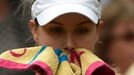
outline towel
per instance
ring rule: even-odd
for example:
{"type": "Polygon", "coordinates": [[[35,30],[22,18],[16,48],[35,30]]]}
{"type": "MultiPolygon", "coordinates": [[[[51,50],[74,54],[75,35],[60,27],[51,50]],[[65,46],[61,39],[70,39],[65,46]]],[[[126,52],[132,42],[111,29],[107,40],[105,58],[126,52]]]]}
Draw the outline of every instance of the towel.
{"type": "Polygon", "coordinates": [[[34,71],[40,70],[40,69],[48,75],[115,75],[114,71],[104,62],[95,55],[89,50],[82,48],[78,48],[73,50],[69,52],[68,52],[65,50],[55,49],[51,47],[45,46],[36,46],[38,47],[23,48],[10,50],[5,52],[0,55],[0,68],[4,68],[8,69],[21,71],[25,70],[29,70],[30,69],[34,71]]]}

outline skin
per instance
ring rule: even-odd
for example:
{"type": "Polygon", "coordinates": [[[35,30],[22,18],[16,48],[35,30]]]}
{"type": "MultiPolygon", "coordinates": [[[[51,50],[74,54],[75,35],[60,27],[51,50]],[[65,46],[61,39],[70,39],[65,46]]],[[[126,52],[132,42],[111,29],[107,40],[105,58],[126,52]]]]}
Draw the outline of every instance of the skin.
{"type": "Polygon", "coordinates": [[[0,0],[0,21],[4,20],[6,17],[9,11],[9,9],[10,9],[8,0],[0,0]]]}
{"type": "MultiPolygon", "coordinates": [[[[70,51],[76,48],[85,48],[90,50],[94,50],[95,43],[98,41],[99,31],[98,33],[99,28],[100,27],[98,27],[90,20],[86,17],[82,15],[74,13],[67,13],[69,14],[65,14],[58,17],[53,20],[46,25],[44,26],[38,26],[38,28],[35,24],[35,21],[33,20],[30,21],[29,24],[30,29],[33,35],[34,40],[40,45],[45,45],[50,46],[56,48],[63,49],[67,51],[70,51]]],[[[35,74],[37,75],[41,75],[43,74],[37,73],[35,74]]]]}
{"type": "Polygon", "coordinates": [[[127,4],[133,4],[134,2],[133,0],[120,0],[122,3],[127,4]]]}
{"type": "MultiPolygon", "coordinates": [[[[133,63],[134,59],[133,60],[134,56],[134,40],[128,41],[123,39],[119,39],[113,42],[112,43],[109,47],[109,53],[108,55],[113,62],[114,63],[118,65],[122,74],[126,73],[125,72],[132,63],[133,63]]],[[[134,22],[129,20],[124,21],[126,20],[119,22],[115,25],[115,27],[112,31],[112,35],[117,36],[115,37],[119,37],[122,36],[125,32],[130,31],[134,33],[134,22]]]]}

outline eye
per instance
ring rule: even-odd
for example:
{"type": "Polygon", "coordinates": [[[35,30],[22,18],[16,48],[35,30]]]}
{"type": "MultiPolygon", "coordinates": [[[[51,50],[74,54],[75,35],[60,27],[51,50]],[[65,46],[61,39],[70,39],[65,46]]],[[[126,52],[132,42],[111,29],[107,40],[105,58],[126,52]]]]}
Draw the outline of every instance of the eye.
{"type": "Polygon", "coordinates": [[[126,41],[133,41],[134,39],[134,33],[133,32],[129,32],[127,33],[123,36],[126,41]]]}
{"type": "Polygon", "coordinates": [[[63,28],[59,26],[54,26],[56,27],[51,27],[49,31],[52,33],[59,34],[60,34],[64,33],[64,29],[63,28]]]}
{"type": "Polygon", "coordinates": [[[90,32],[90,29],[86,27],[80,27],[76,28],[75,32],[78,34],[85,34],[90,32]]]}

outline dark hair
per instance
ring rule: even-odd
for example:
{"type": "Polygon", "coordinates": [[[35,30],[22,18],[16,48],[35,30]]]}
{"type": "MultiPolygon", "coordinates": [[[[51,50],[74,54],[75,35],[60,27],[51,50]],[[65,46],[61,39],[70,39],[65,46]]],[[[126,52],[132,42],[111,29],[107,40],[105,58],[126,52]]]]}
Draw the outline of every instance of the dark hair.
{"type": "Polygon", "coordinates": [[[35,20],[35,23],[38,28],[39,24],[37,20],[37,18],[33,19],[35,20]]]}

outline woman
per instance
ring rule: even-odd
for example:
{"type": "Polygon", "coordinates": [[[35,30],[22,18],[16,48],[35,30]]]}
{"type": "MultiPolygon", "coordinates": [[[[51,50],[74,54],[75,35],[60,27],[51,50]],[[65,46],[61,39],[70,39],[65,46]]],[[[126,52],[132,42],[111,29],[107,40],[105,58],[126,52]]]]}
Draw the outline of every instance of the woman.
{"type": "MultiPolygon", "coordinates": [[[[100,20],[101,13],[100,8],[100,4],[98,0],[36,0],[32,6],[32,17],[33,17],[29,22],[29,27],[33,35],[34,40],[36,41],[37,45],[42,46],[40,45],[50,46],[56,49],[60,49],[68,53],[70,53],[70,59],[68,63],[74,63],[76,62],[72,60],[75,56],[78,61],[78,63],[77,63],[81,69],[81,65],[80,59],[77,55],[74,50],[77,48],[84,48],[93,51],[94,49],[95,44],[98,40],[99,33],[99,29],[101,29],[102,23],[101,18],[100,20]],[[71,53],[75,55],[73,55],[71,57],[71,53]]],[[[100,75],[101,73],[104,75],[105,71],[106,70],[110,68],[104,68],[100,70],[101,69],[96,70],[96,72],[91,74],[92,73],[86,73],[89,75],[100,75]],[[102,72],[101,70],[103,70],[103,74],[102,72]]],[[[44,71],[42,74],[42,69],[40,69],[34,70],[36,74],[37,75],[46,75],[46,72],[44,74],[44,71]]],[[[75,74],[78,75],[84,75],[85,73],[82,74],[80,69],[78,68],[79,72],[75,74]]],[[[110,70],[108,70],[109,75],[114,75],[114,72],[110,70]]],[[[17,57],[19,57],[19,55],[17,55],[13,52],[11,51],[10,53],[17,57]]],[[[67,69],[63,67],[62,71],[70,70],[69,69],[68,67],[67,69]]],[[[58,71],[57,69],[56,74],[59,74],[59,70],[58,71]]],[[[90,69],[93,70],[94,70],[95,67],[94,67],[90,69]]],[[[81,52],[80,55],[84,53],[85,52],[81,52]]],[[[74,68],[73,70],[70,72],[74,71],[75,72],[74,68]]],[[[52,55],[52,54],[48,56],[48,57],[52,55]]],[[[30,63],[31,64],[33,61],[30,62],[30,63]]],[[[78,66],[75,65],[76,68],[78,66]]],[[[85,65],[86,64],[81,64],[83,65],[85,65]]],[[[26,50],[23,51],[26,52],[26,50]]],[[[62,58],[61,62],[63,60],[62,58]]],[[[97,65],[98,64],[94,65],[97,66],[97,65]]],[[[75,67],[74,66],[74,65],[71,66],[75,67]]],[[[51,73],[49,72],[47,72],[47,73],[51,73]]],[[[67,72],[66,72],[67,74],[69,73],[67,72]]],[[[40,51],[39,54],[41,53],[40,51]]]]}
{"type": "MultiPolygon", "coordinates": [[[[45,45],[55,47],[53,48],[63,49],[70,52],[71,51],[76,48],[85,48],[93,51],[94,49],[95,43],[98,41],[99,29],[101,27],[102,23],[100,19],[100,8],[99,3],[97,0],[91,1],[87,1],[87,4],[86,1],[76,1],[77,2],[79,3],[80,2],[88,6],[88,2],[89,3],[95,4],[92,6],[95,7],[94,12],[91,11],[92,7],[89,5],[88,9],[87,6],[85,9],[84,7],[71,4],[73,1],[53,1],[53,3],[51,3],[51,0],[47,0],[45,1],[41,4],[40,2],[44,0],[38,0],[33,4],[32,9],[32,14],[33,18],[34,19],[30,20],[29,25],[31,31],[33,35],[34,40],[36,41],[38,45],[45,45]],[[50,7],[50,9],[48,8],[47,10],[47,7],[50,7]],[[65,4],[68,3],[69,5],[65,4]],[[47,5],[48,3],[48,6],[44,6],[47,5]],[[51,6],[54,5],[55,7],[51,6]],[[66,5],[61,5],[64,4],[66,5]],[[96,5],[98,6],[93,6],[96,5]],[[92,13],[92,17],[91,15],[92,13]],[[87,12],[89,13],[86,13],[87,12]]],[[[36,75],[41,75],[37,73],[36,75]]],[[[74,2],[75,3],[75,0],[74,2]]]]}
{"type": "Polygon", "coordinates": [[[120,74],[124,75],[127,70],[132,63],[134,62],[133,57],[134,59],[134,49],[133,51],[134,47],[133,45],[134,35],[134,21],[133,23],[134,17],[134,10],[123,5],[119,3],[113,3],[113,4],[108,6],[104,11],[103,20],[104,18],[105,23],[104,28],[101,34],[100,38],[100,42],[98,44],[98,51],[95,52],[100,56],[98,57],[102,58],[107,62],[112,65],[117,69],[118,69],[120,74]],[[110,11],[113,14],[109,14],[110,11]],[[109,12],[106,12],[107,11],[109,12]]]}

